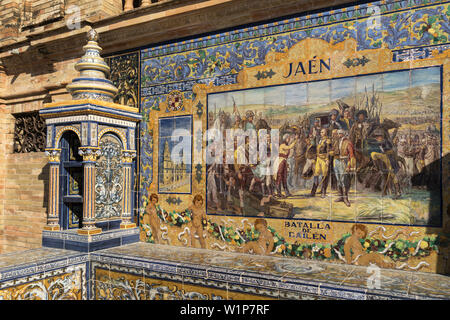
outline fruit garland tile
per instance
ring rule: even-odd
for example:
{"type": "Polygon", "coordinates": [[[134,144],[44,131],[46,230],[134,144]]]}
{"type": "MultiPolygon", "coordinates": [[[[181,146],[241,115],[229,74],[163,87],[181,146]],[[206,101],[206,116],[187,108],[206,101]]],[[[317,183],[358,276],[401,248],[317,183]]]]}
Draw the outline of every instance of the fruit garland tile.
{"type": "Polygon", "coordinates": [[[188,209],[183,210],[185,211],[177,212],[174,210],[170,212],[167,211],[162,208],[158,205],[157,204],[156,209],[158,216],[162,221],[167,223],[171,226],[175,226],[180,227],[185,224],[189,223],[192,219],[192,212],[188,209]]]}
{"type": "MultiPolygon", "coordinates": [[[[180,227],[185,224],[189,223],[192,219],[192,212],[188,209],[181,212],[171,211],[173,212],[168,212],[162,208],[158,205],[156,205],[156,210],[157,214],[161,221],[165,222],[171,226],[175,226],[180,227]]],[[[146,224],[143,224],[142,220],[144,215],[149,213],[144,212],[140,218],[141,222],[141,228],[146,234],[146,242],[154,243],[153,234],[152,234],[150,226],[146,224]]]]}
{"type": "MultiPolygon", "coordinates": [[[[386,256],[397,262],[405,261],[412,257],[425,257],[430,255],[432,251],[437,251],[440,244],[440,240],[439,236],[431,236],[415,241],[411,241],[402,239],[385,241],[383,240],[370,238],[360,239],[361,244],[367,253],[373,252],[377,252],[386,256]]],[[[284,256],[288,256],[321,260],[333,260],[338,259],[343,260],[344,252],[344,245],[347,239],[352,234],[348,233],[344,234],[335,244],[322,244],[318,243],[308,244],[303,244],[296,242],[292,244],[288,242],[271,227],[267,227],[274,237],[274,252],[284,256]]],[[[234,245],[240,246],[246,242],[259,240],[259,232],[252,226],[247,227],[243,230],[219,224],[210,220],[201,222],[206,227],[207,232],[217,239],[228,243],[234,245]]],[[[192,213],[189,209],[179,212],[174,211],[168,212],[158,205],[156,206],[158,216],[162,221],[172,226],[180,227],[185,224],[189,223],[192,219],[192,213]]],[[[147,241],[152,242],[152,234],[148,227],[147,232],[148,237],[147,241]]]]}
{"type": "MultiPolygon", "coordinates": [[[[359,239],[366,253],[377,252],[391,258],[395,262],[405,261],[412,257],[424,257],[428,256],[434,251],[438,252],[439,240],[439,236],[428,236],[416,241],[412,241],[400,239],[396,240],[382,240],[369,238],[359,239]]],[[[335,244],[322,244],[318,243],[308,244],[301,244],[297,242],[293,244],[289,243],[271,227],[267,227],[274,237],[274,252],[285,256],[289,256],[321,260],[333,260],[338,259],[343,260],[344,252],[344,245],[347,239],[352,234],[348,233],[344,234],[335,244]]],[[[259,237],[259,232],[255,230],[254,226],[248,227],[244,230],[235,230],[231,227],[220,225],[209,220],[207,229],[210,234],[217,239],[240,246],[246,242],[251,241],[256,241],[259,237]]]]}
{"type": "Polygon", "coordinates": [[[251,241],[256,241],[259,237],[259,232],[253,227],[255,226],[248,227],[244,230],[237,229],[236,231],[231,227],[227,227],[208,220],[207,226],[207,230],[210,234],[216,238],[231,244],[235,244],[239,246],[246,242],[251,241]]]}

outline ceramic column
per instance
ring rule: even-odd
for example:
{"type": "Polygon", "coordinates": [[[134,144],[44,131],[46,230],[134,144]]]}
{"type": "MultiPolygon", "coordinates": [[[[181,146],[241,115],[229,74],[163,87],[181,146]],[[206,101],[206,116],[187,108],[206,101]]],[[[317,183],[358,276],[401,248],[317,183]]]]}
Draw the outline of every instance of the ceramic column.
{"type": "Polygon", "coordinates": [[[97,157],[99,156],[100,152],[98,147],[79,147],[79,153],[83,158],[83,225],[82,229],[77,230],[79,234],[88,235],[96,234],[101,233],[101,228],[95,227],[95,185],[96,163],[97,157]]]}
{"type": "Polygon", "coordinates": [[[49,192],[48,213],[47,224],[44,228],[45,230],[56,231],[60,231],[59,218],[59,209],[60,187],[59,180],[60,182],[60,159],[61,149],[46,149],[45,152],[48,157],[49,161],[50,168],[49,187],[49,192]]]}
{"type": "Polygon", "coordinates": [[[132,228],[136,227],[136,224],[131,222],[132,212],[131,213],[133,197],[132,199],[133,179],[133,174],[132,167],[133,159],[136,155],[136,152],[131,150],[123,150],[122,153],[123,177],[124,177],[123,191],[122,204],[122,222],[119,228],[132,228]]]}

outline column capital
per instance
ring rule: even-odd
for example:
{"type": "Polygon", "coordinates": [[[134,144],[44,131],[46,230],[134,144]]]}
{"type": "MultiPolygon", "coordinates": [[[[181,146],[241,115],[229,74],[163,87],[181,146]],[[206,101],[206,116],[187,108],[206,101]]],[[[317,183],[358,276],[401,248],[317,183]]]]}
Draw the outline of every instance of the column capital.
{"type": "Polygon", "coordinates": [[[99,147],[95,147],[90,146],[86,147],[79,147],[78,150],[79,156],[80,154],[83,158],[83,161],[94,162],[97,160],[97,159],[101,154],[100,148],[99,147]]]}
{"type": "Polygon", "coordinates": [[[136,156],[136,151],[134,150],[122,150],[122,163],[125,164],[131,164],[136,156]]]}
{"type": "Polygon", "coordinates": [[[49,162],[58,163],[60,162],[61,149],[55,148],[46,148],[45,151],[45,153],[49,160],[49,162]]]}

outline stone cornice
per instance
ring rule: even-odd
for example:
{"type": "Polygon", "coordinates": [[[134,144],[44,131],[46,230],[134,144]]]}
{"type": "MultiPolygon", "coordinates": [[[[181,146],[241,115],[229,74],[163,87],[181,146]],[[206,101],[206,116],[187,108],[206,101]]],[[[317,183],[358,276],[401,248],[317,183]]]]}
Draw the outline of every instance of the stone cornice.
{"type": "Polygon", "coordinates": [[[7,79],[12,82],[19,74],[22,83],[12,90],[10,84],[0,89],[0,97],[10,104],[34,96],[48,95],[50,91],[64,89],[69,80],[64,77],[68,74],[65,70],[72,70],[72,61],[83,55],[82,47],[88,30],[95,28],[99,34],[99,44],[103,49],[102,56],[107,56],[113,53],[126,51],[132,49],[200,35],[225,29],[287,16],[322,8],[353,3],[349,0],[236,0],[166,0],[97,21],[84,20],[80,23],[81,28],[77,30],[69,30],[63,21],[58,21],[53,24],[22,32],[15,43],[0,47],[0,58],[4,65],[7,79]],[[26,86],[26,79],[31,77],[36,79],[42,75],[42,80],[30,86],[26,86]]]}
{"type": "Polygon", "coordinates": [[[75,30],[69,30],[62,21],[55,22],[53,28],[43,28],[31,32],[26,30],[17,38],[15,43],[0,47],[0,58],[8,58],[12,56],[38,52],[42,59],[72,55],[79,56],[81,51],[79,44],[84,42],[86,31],[93,27],[98,31],[100,36],[100,44],[104,49],[104,54],[131,49],[133,48],[219,30],[235,26],[242,25],[294,14],[353,2],[348,0],[320,1],[304,0],[260,0],[256,2],[252,0],[167,0],[145,7],[139,8],[97,21],[85,20],[81,22],[81,29],[75,30]]]}

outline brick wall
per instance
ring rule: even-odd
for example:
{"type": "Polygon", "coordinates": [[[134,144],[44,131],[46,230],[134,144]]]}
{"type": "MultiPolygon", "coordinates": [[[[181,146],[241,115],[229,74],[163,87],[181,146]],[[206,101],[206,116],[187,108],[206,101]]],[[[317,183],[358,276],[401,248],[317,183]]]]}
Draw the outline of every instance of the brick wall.
{"type": "Polygon", "coordinates": [[[47,209],[47,193],[48,179],[47,158],[43,152],[38,152],[18,154],[13,153],[14,117],[10,112],[10,107],[3,105],[0,108],[0,232],[0,253],[4,253],[25,250],[32,248],[37,248],[41,246],[41,231],[46,223],[47,209]]]}
{"type": "Polygon", "coordinates": [[[5,225],[4,220],[4,209],[5,195],[6,173],[6,164],[5,157],[7,146],[6,148],[7,130],[7,125],[9,120],[7,119],[9,111],[6,105],[0,103],[0,253],[3,253],[4,233],[5,233],[4,229],[5,225]]]}
{"type": "Polygon", "coordinates": [[[7,43],[20,35],[20,32],[26,30],[53,23],[55,27],[59,27],[65,24],[67,20],[78,14],[81,21],[87,20],[91,22],[97,21],[113,15],[117,15],[123,12],[122,0],[2,0],[0,3],[0,47],[3,43],[7,43]]]}
{"type": "Polygon", "coordinates": [[[43,152],[36,153],[16,154],[11,154],[6,157],[5,172],[5,186],[3,204],[3,241],[0,251],[2,253],[24,250],[32,248],[37,248],[41,246],[41,232],[46,223],[47,207],[48,171],[47,158],[43,152]]]}
{"type": "Polygon", "coordinates": [[[76,5],[80,10],[80,15],[82,20],[97,21],[105,18],[110,16],[117,15],[123,12],[122,1],[120,0],[65,0],[66,10],[71,7],[76,5]]]}
{"type": "Polygon", "coordinates": [[[64,17],[64,0],[39,0],[35,1],[25,0],[21,3],[23,4],[22,17],[22,27],[24,28],[45,23],[56,19],[64,17]]]}
{"type": "Polygon", "coordinates": [[[20,4],[21,0],[2,0],[0,3],[0,45],[4,41],[18,36],[20,24],[20,4]]]}

